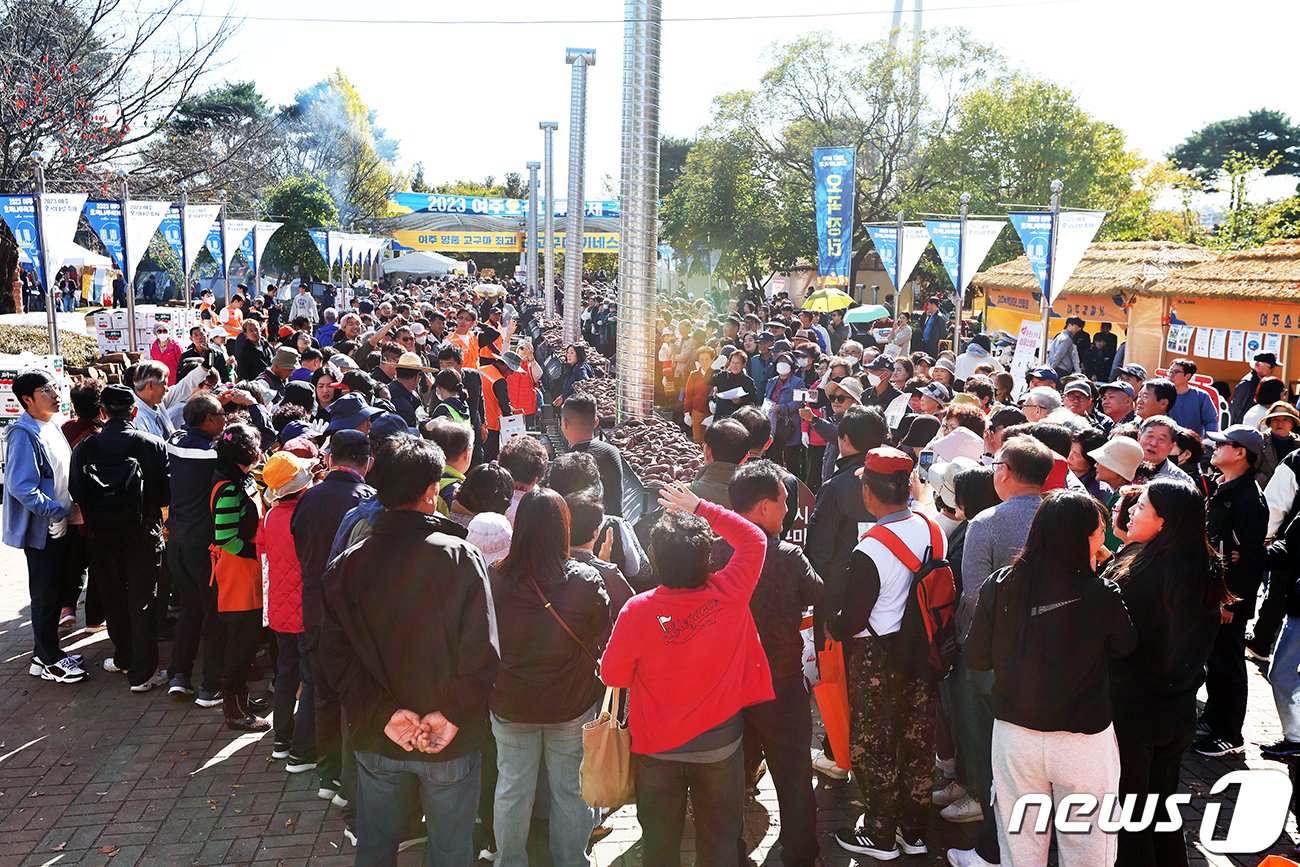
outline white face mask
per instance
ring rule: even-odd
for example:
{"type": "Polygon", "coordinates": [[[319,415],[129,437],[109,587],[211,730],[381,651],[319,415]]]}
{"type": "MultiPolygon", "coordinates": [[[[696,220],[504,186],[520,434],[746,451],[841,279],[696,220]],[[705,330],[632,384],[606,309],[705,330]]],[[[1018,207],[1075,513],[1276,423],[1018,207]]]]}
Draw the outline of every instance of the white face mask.
{"type": "Polygon", "coordinates": [[[780,362],[776,365],[776,369],[779,375],[785,376],[790,374],[792,370],[791,366],[785,362],[780,362]]]}
{"type": "Polygon", "coordinates": [[[810,363],[810,359],[806,357],[801,357],[797,359],[797,363],[800,368],[807,368],[810,363]]]}
{"type": "Polygon", "coordinates": [[[868,380],[870,384],[873,388],[878,386],[881,382],[881,378],[874,374],[868,374],[868,380]]]}

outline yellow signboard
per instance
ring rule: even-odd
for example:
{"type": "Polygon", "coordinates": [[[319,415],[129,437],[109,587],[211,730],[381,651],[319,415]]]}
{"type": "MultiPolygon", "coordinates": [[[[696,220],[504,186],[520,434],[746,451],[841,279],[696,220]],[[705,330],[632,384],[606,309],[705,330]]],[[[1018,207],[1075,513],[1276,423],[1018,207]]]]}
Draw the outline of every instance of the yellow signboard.
{"type": "MultiPolygon", "coordinates": [[[[408,230],[393,232],[393,238],[399,245],[417,250],[431,250],[443,252],[522,252],[524,248],[525,233],[487,233],[408,230]]],[[[619,247],[619,233],[584,233],[584,253],[609,252],[617,253],[619,247]]],[[[565,233],[557,233],[555,237],[555,250],[562,253],[565,249],[565,233]]]]}
{"type": "MultiPolygon", "coordinates": [[[[1013,334],[1018,333],[1020,322],[1029,319],[1041,319],[1041,303],[1039,294],[1024,290],[999,288],[986,289],[986,328],[991,331],[1005,330],[1013,334]]],[[[1108,322],[1119,329],[1124,329],[1128,320],[1127,310],[1116,304],[1113,296],[1071,295],[1059,296],[1052,307],[1052,319],[1061,319],[1075,315],[1088,323],[1108,322]]],[[[1057,326],[1052,325],[1053,333],[1057,326]]]]}

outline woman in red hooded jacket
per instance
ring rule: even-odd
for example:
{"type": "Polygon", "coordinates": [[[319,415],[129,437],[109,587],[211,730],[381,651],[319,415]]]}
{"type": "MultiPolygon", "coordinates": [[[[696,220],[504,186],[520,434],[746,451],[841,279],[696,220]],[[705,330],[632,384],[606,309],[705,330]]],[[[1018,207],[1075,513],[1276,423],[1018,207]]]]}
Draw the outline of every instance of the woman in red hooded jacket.
{"type": "Polygon", "coordinates": [[[303,598],[301,569],[290,525],[301,495],[311,485],[313,461],[283,450],[270,457],[262,470],[269,507],[259,525],[256,541],[257,552],[266,562],[264,597],[268,624],[275,634],[278,652],[273,705],[274,735],[272,759],[286,759],[286,771],[299,774],[316,768],[314,689],[308,660],[302,613],[303,598]]]}

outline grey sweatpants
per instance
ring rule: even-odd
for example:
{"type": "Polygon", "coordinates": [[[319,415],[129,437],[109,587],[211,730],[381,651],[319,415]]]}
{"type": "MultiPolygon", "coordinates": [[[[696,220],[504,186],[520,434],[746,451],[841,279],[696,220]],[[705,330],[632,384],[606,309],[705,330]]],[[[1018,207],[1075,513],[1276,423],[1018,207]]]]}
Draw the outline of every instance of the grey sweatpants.
{"type": "Polygon", "coordinates": [[[1086,833],[1057,833],[1059,867],[1112,867],[1117,855],[1117,837],[1096,827],[1104,794],[1118,792],[1120,761],[1113,725],[1096,734],[1036,731],[995,719],[992,743],[992,766],[994,782],[994,797],[1003,867],[1041,867],[1048,862],[1053,817],[1045,817],[1047,831],[1035,833],[1040,807],[1031,805],[1024,813],[1023,822],[1015,835],[1007,832],[1016,802],[1024,795],[1049,795],[1054,806],[1063,798],[1074,793],[1087,793],[1096,797],[1097,808],[1085,817],[1072,808],[1069,818],[1091,826],[1086,833]]]}

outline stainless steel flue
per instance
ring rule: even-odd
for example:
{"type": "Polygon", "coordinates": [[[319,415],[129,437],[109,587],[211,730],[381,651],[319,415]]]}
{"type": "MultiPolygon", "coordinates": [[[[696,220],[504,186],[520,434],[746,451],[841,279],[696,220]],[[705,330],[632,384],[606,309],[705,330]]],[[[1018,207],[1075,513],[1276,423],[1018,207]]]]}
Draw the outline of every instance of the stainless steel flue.
{"type": "Polygon", "coordinates": [[[617,325],[617,346],[618,418],[649,417],[653,412],[656,371],[656,351],[654,330],[657,252],[657,211],[659,176],[659,118],[662,0],[626,0],[625,22],[621,167],[621,210],[619,260],[619,303],[617,325]]]}
{"type": "Polygon", "coordinates": [[[554,133],[558,128],[558,122],[544,121],[539,123],[539,127],[544,133],[544,156],[543,160],[544,188],[544,206],[543,223],[544,245],[543,250],[544,272],[544,309],[547,316],[554,316],[556,312],[554,261],[555,230],[554,223],[555,206],[554,197],[554,133]]]}
{"type": "Polygon", "coordinates": [[[538,173],[541,163],[533,161],[526,164],[529,174],[527,228],[527,233],[525,259],[527,295],[532,298],[536,298],[538,291],[538,277],[537,273],[538,261],[538,173]]]}
{"type": "Polygon", "coordinates": [[[567,209],[566,216],[564,303],[562,336],[565,345],[580,339],[579,319],[582,308],[584,217],[587,80],[587,69],[595,64],[595,49],[568,48],[566,52],[566,63],[572,65],[567,209]]]}

